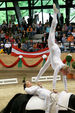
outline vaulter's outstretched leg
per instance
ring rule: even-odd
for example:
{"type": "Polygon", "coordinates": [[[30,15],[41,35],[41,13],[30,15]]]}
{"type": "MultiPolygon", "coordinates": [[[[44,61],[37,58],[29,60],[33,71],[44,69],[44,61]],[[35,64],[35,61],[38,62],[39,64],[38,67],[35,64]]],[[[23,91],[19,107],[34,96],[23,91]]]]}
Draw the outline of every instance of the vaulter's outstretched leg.
{"type": "Polygon", "coordinates": [[[53,18],[50,30],[48,40],[48,46],[50,50],[51,46],[55,43],[55,31],[57,24],[57,15],[59,11],[56,7],[55,3],[54,5],[53,3],[54,15],[53,13],[53,18]]]}

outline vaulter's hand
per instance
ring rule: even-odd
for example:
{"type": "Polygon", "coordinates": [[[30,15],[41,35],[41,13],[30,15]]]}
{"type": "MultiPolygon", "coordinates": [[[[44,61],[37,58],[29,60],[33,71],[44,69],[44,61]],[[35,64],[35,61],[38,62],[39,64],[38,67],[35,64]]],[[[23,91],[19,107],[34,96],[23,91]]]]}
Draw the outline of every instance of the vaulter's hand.
{"type": "Polygon", "coordinates": [[[54,93],[58,93],[54,88],[53,91],[54,93]]]}

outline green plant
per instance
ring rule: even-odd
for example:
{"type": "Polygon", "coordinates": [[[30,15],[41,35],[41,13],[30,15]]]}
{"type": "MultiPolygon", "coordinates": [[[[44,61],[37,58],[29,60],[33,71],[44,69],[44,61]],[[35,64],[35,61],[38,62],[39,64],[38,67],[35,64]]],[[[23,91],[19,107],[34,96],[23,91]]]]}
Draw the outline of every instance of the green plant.
{"type": "Polygon", "coordinates": [[[70,54],[69,53],[66,57],[66,61],[68,66],[70,67],[70,63],[72,59],[72,55],[70,54]]]}
{"type": "Polygon", "coordinates": [[[72,64],[72,68],[75,69],[75,60],[72,64]]]}

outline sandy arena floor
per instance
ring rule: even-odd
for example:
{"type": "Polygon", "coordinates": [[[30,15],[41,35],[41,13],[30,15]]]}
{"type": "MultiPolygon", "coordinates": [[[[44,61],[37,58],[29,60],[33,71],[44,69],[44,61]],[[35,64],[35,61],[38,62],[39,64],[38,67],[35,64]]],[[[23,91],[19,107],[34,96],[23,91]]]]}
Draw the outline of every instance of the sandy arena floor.
{"type": "MultiPolygon", "coordinates": [[[[5,78],[9,78],[14,77],[18,78],[19,83],[18,84],[8,85],[3,85],[1,86],[0,84],[0,110],[4,108],[12,97],[16,94],[19,93],[25,93],[25,91],[23,89],[22,81],[24,76],[26,75],[26,80],[31,80],[32,75],[33,76],[36,76],[40,69],[41,65],[41,64],[36,67],[32,68],[30,68],[23,66],[22,69],[19,69],[18,70],[17,66],[13,67],[15,68],[7,69],[0,64],[0,79],[5,78]],[[19,71],[20,70],[21,70],[21,72],[19,71]]],[[[0,55],[0,59],[2,59],[5,63],[6,64],[11,64],[18,58],[13,57],[9,55],[10,56],[6,55],[0,55]]],[[[75,95],[75,79],[68,79],[68,91],[74,93],[75,95]]],[[[59,92],[65,89],[64,88],[62,81],[57,81],[56,87],[58,92],[59,92]]],[[[42,82],[42,85],[46,88],[50,90],[52,90],[52,82],[42,82]]],[[[50,73],[52,76],[53,70],[50,68],[49,68],[44,75],[47,75],[47,77],[50,73]]],[[[26,59],[26,58],[24,59],[28,62],[27,63],[31,64],[30,63],[32,64],[34,59],[33,60],[31,59],[26,59]]],[[[62,59],[66,58],[65,57],[65,54],[62,54],[62,59]]],[[[73,55],[73,59],[75,59],[75,54],[71,54],[73,55]]],[[[39,57],[38,59],[35,59],[34,64],[37,60],[38,62],[39,57]]],[[[34,83],[33,84],[34,86],[34,83]]]]}

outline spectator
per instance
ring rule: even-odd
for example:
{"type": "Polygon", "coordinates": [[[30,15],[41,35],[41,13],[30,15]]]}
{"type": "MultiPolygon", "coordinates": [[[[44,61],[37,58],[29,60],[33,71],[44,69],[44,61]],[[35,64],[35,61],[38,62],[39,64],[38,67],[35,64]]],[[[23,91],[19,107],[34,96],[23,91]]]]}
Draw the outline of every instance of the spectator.
{"type": "Polygon", "coordinates": [[[22,33],[24,30],[24,28],[22,24],[19,29],[22,33]]]}
{"type": "Polygon", "coordinates": [[[0,46],[0,53],[4,53],[4,45],[3,41],[1,41],[0,46]]]}
{"type": "Polygon", "coordinates": [[[21,42],[18,38],[18,48],[21,49],[21,42]]]}
{"type": "Polygon", "coordinates": [[[49,24],[51,27],[52,19],[53,19],[50,13],[49,14],[49,24]]]}
{"type": "Polygon", "coordinates": [[[61,12],[60,21],[60,25],[63,26],[64,22],[64,18],[62,13],[61,12]]]}
{"type": "Polygon", "coordinates": [[[30,52],[33,52],[33,40],[30,40],[28,48],[30,52]]]}
{"type": "Polygon", "coordinates": [[[74,40],[74,36],[71,34],[70,34],[67,39],[68,42],[73,42],[74,40]]]}
{"type": "Polygon", "coordinates": [[[14,39],[13,36],[11,36],[10,35],[9,40],[12,45],[14,43],[14,39]]]}
{"type": "Polygon", "coordinates": [[[11,52],[11,44],[7,38],[5,45],[4,44],[5,50],[5,52],[9,55],[11,52]]]}
{"type": "Polygon", "coordinates": [[[12,25],[12,31],[14,34],[17,30],[17,28],[14,22],[12,25]]]}
{"type": "Polygon", "coordinates": [[[64,44],[65,42],[66,44],[67,39],[66,34],[63,34],[62,41],[63,46],[64,44]]]}
{"type": "Polygon", "coordinates": [[[72,32],[72,34],[74,37],[75,39],[75,27],[72,32]]]}
{"type": "Polygon", "coordinates": [[[48,24],[46,28],[46,33],[49,34],[50,29],[50,25],[48,24]]]}
{"type": "Polygon", "coordinates": [[[41,33],[42,33],[42,29],[43,31],[41,20],[38,25],[38,32],[41,33]]]}
{"type": "Polygon", "coordinates": [[[9,34],[8,30],[5,34],[5,42],[8,38],[9,40],[9,34]]]}
{"type": "Polygon", "coordinates": [[[47,37],[45,32],[42,38],[42,43],[43,41],[46,42],[47,41],[47,37]]]}
{"type": "Polygon", "coordinates": [[[28,29],[27,28],[27,24],[24,17],[23,16],[22,23],[24,30],[28,29]]]}
{"type": "Polygon", "coordinates": [[[9,21],[8,28],[11,32],[12,29],[12,23],[13,22],[9,21]]]}
{"type": "Polygon", "coordinates": [[[68,27],[66,23],[63,25],[63,28],[67,34],[68,28],[68,27]]]}
{"type": "Polygon", "coordinates": [[[68,30],[67,35],[68,36],[72,34],[71,30],[68,30]]]}
{"type": "Polygon", "coordinates": [[[33,30],[31,26],[30,25],[27,29],[28,38],[30,39],[31,38],[33,33],[32,34],[33,30]]]}
{"type": "Polygon", "coordinates": [[[22,50],[27,51],[28,49],[28,41],[27,40],[23,43],[22,48],[22,50]]]}
{"type": "Polygon", "coordinates": [[[37,47],[39,50],[43,47],[42,46],[38,41],[37,46],[37,47]]]}
{"type": "Polygon", "coordinates": [[[72,33],[73,28],[71,24],[71,22],[68,27],[68,32],[70,30],[72,33]]]}
{"type": "Polygon", "coordinates": [[[5,36],[5,34],[3,30],[1,30],[0,36],[0,40],[4,42],[5,36]]]}
{"type": "Polygon", "coordinates": [[[2,29],[5,33],[7,29],[7,25],[5,21],[3,21],[2,25],[2,29]]]}
{"type": "Polygon", "coordinates": [[[45,48],[47,43],[47,37],[45,32],[44,35],[42,38],[42,48],[45,48]]]}
{"type": "Polygon", "coordinates": [[[17,45],[15,38],[14,41],[12,45],[16,46],[17,48],[18,43],[17,45]]]}

